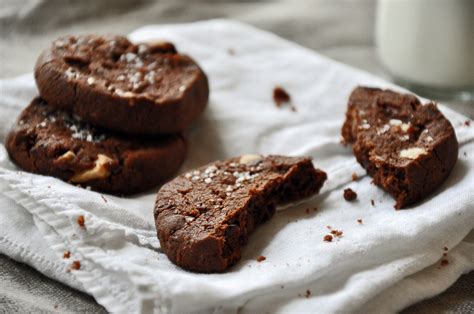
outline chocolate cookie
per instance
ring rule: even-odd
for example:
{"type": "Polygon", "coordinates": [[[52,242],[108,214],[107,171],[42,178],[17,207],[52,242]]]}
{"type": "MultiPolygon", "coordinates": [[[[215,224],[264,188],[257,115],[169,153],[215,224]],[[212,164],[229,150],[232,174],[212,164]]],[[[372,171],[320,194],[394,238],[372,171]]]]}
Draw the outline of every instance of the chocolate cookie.
{"type": "Polygon", "coordinates": [[[310,158],[250,155],[243,156],[213,163],[182,175],[164,185],[158,193],[154,211],[157,231],[162,248],[172,262],[188,270],[199,272],[221,272],[237,262],[241,256],[241,248],[247,241],[249,236],[256,227],[273,216],[276,205],[292,202],[318,193],[327,177],[325,172],[315,169],[310,158]]]}
{"type": "Polygon", "coordinates": [[[150,137],[122,135],[97,129],[83,122],[63,111],[58,111],[51,108],[40,98],[35,98],[32,102],[21,114],[16,124],[6,138],[6,147],[12,160],[20,167],[30,172],[53,176],[72,183],[90,187],[95,190],[114,193],[127,194],[143,191],[162,183],[173,175],[179,168],[185,158],[186,150],[186,144],[181,135],[167,135],[150,137]]]}
{"type": "Polygon", "coordinates": [[[454,130],[451,124],[437,108],[434,103],[422,104],[415,96],[408,94],[400,94],[392,91],[373,88],[359,87],[351,93],[345,122],[342,129],[343,139],[348,143],[352,143],[354,154],[359,162],[373,178],[373,182],[391,194],[396,200],[396,208],[401,209],[422,199],[445,181],[455,164],[458,156],[458,144],[454,130]]]}
{"type": "Polygon", "coordinates": [[[40,55],[35,67],[35,76],[40,95],[49,105],[72,112],[91,124],[123,132],[147,134],[172,133],[182,131],[201,114],[207,103],[209,90],[207,77],[197,64],[189,57],[178,53],[172,44],[163,42],[134,45],[125,38],[118,36],[92,36],[64,37],[57,39],[40,55]]]}

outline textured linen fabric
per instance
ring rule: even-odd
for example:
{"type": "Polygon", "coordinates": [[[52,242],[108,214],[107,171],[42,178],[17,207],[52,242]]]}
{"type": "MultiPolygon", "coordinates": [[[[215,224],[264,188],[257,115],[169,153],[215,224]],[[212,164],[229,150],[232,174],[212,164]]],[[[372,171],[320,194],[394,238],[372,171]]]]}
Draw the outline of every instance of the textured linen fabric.
{"type": "MultiPolygon", "coordinates": [[[[20,231],[24,224],[31,228],[31,223],[19,223],[5,236],[11,243],[3,243],[2,252],[28,263],[47,275],[90,294],[108,310],[129,312],[153,310],[166,312],[215,311],[316,311],[395,311],[445,289],[463,273],[473,269],[473,244],[462,240],[473,228],[474,135],[472,128],[464,126],[465,117],[446,108],[440,107],[454,125],[461,147],[459,162],[445,185],[416,208],[400,211],[393,210],[393,200],[373,185],[353,158],[350,148],[339,145],[339,134],[349,93],[358,84],[397,88],[383,80],[332,61],[277,37],[242,24],[223,20],[217,20],[185,25],[153,26],[142,28],[129,36],[136,41],[166,39],[175,42],[179,49],[195,57],[209,75],[211,87],[211,98],[208,110],[190,131],[190,155],[183,171],[216,159],[252,152],[314,156],[315,164],[328,172],[329,179],[321,194],[309,202],[279,212],[272,221],[255,232],[238,265],[225,274],[204,275],[185,272],[171,264],[160,251],[152,220],[153,193],[125,199],[106,195],[106,204],[100,194],[75,187],[55,179],[16,171],[3,150],[0,151],[0,178],[3,194],[32,216],[34,238],[47,247],[38,259],[34,241],[25,242],[20,231]],[[276,108],[270,98],[274,85],[282,85],[291,93],[297,112],[276,108]],[[344,230],[344,237],[332,243],[322,242],[327,225],[344,230]],[[65,249],[72,252],[72,259],[81,260],[81,271],[65,272],[71,261],[61,259],[65,249]],[[359,201],[354,204],[343,201],[342,189],[349,185],[359,193],[359,201]],[[439,266],[445,245],[448,249],[449,266],[439,266]],[[86,230],[81,229],[75,221],[80,214],[86,216],[86,230]],[[419,276],[426,289],[417,289],[416,281],[410,281],[410,276],[419,276]],[[363,179],[357,182],[350,181],[354,171],[363,179]],[[264,263],[255,262],[258,255],[268,256],[264,263]],[[307,207],[318,207],[318,211],[306,214],[307,207]],[[369,205],[371,198],[376,200],[376,206],[369,205]],[[235,55],[228,54],[228,48],[234,49],[235,55]],[[356,222],[360,217],[365,222],[361,225],[356,222]]],[[[35,92],[32,76],[26,75],[15,79],[1,81],[2,108],[8,108],[1,121],[9,125],[19,110],[26,105],[35,92]]],[[[0,220],[6,224],[8,215],[0,220]]]]}
{"type": "Polygon", "coordinates": [[[54,311],[66,312],[70,313],[74,312],[87,313],[106,313],[106,310],[98,305],[92,297],[65,286],[59,282],[50,279],[43,276],[38,276],[34,270],[26,265],[17,263],[5,256],[1,256],[2,271],[0,275],[1,282],[8,282],[8,286],[3,284],[0,288],[1,297],[0,302],[0,312],[5,313],[46,313],[54,311]]]}
{"type": "MultiPolygon", "coordinates": [[[[0,22],[0,77],[7,78],[30,71],[40,50],[57,36],[72,33],[99,33],[112,32],[125,34],[142,25],[153,23],[172,23],[193,21],[221,16],[240,20],[270,31],[315,50],[334,59],[369,71],[383,77],[387,76],[376,57],[373,40],[375,0],[300,0],[296,3],[292,0],[269,1],[209,0],[196,1],[182,0],[139,1],[101,0],[66,1],[62,0],[2,0],[0,22]]],[[[409,308],[406,312],[417,312],[424,313],[457,312],[468,307],[474,309],[474,302],[470,286],[465,283],[474,282],[474,272],[465,275],[446,292],[409,308]]],[[[2,266],[7,262],[24,270],[23,264],[16,263],[0,254],[0,285],[4,292],[10,287],[10,282],[2,279],[9,276],[1,276],[8,268],[2,266]]],[[[466,102],[461,104],[450,101],[445,104],[474,118],[474,102],[466,102]]],[[[22,302],[28,302],[28,298],[35,299],[43,294],[42,285],[33,291],[13,294],[22,302]]],[[[21,283],[27,288],[32,281],[50,282],[38,272],[32,271],[21,283]]],[[[70,304],[72,298],[81,298],[81,293],[77,292],[69,297],[57,301],[62,305],[70,304]]],[[[68,287],[58,284],[53,289],[64,289],[68,287]]],[[[56,293],[61,296],[61,290],[56,293]]]]}

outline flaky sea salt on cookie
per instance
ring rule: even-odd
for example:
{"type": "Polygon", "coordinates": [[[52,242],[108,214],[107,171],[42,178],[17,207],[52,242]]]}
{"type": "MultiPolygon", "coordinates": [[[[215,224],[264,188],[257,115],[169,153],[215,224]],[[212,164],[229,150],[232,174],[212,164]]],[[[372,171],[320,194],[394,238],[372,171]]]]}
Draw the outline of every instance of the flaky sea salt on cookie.
{"type": "Polygon", "coordinates": [[[242,246],[248,241],[250,235],[257,226],[274,215],[276,206],[300,200],[318,193],[327,177],[323,171],[315,169],[310,158],[299,157],[267,156],[248,154],[222,161],[218,161],[188,172],[176,178],[163,186],[158,193],[154,211],[158,236],[163,250],[172,262],[188,270],[199,272],[222,272],[240,260],[242,246]]]}
{"type": "Polygon", "coordinates": [[[128,194],[143,191],[163,183],[173,175],[178,170],[186,155],[186,143],[181,135],[166,135],[153,137],[124,135],[96,128],[65,112],[52,109],[41,98],[36,98],[21,114],[16,124],[8,135],[6,141],[6,147],[10,156],[19,167],[30,172],[57,177],[63,180],[99,191],[123,194],[128,194]]]}

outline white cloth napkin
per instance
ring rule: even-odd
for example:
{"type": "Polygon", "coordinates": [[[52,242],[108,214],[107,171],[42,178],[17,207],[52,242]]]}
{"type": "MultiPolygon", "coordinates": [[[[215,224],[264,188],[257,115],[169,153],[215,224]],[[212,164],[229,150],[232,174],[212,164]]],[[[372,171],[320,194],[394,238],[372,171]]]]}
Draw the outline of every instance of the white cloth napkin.
{"type": "MultiPolygon", "coordinates": [[[[200,63],[210,78],[211,94],[208,109],[189,131],[189,155],[182,172],[214,160],[247,153],[306,155],[314,157],[314,164],[327,172],[329,178],[319,196],[306,203],[281,210],[251,236],[238,264],[224,274],[197,274],[184,271],[172,264],[161,251],[154,227],[152,211],[156,191],[128,198],[105,195],[76,187],[53,178],[19,171],[9,160],[3,144],[0,148],[0,251],[29,264],[48,276],[93,295],[110,312],[249,312],[365,312],[394,311],[444,290],[462,274],[474,269],[474,245],[472,240],[464,239],[474,226],[473,196],[474,188],[474,129],[463,124],[467,118],[444,107],[439,106],[455,127],[460,145],[459,159],[447,182],[423,202],[409,209],[397,211],[393,208],[394,200],[372,184],[353,156],[350,148],[340,145],[340,132],[349,93],[358,84],[401,89],[375,77],[325,58],[309,50],[249,26],[226,20],[214,20],[183,25],[147,26],[129,35],[133,41],[164,39],[174,42],[179,50],[192,56],[200,63]],[[271,91],[278,84],[290,92],[296,112],[274,106],[271,91]],[[344,235],[330,243],[322,241],[328,232],[327,225],[343,231],[344,235]],[[349,203],[342,198],[342,190],[349,186],[359,194],[357,202],[349,203]],[[81,262],[81,270],[67,271],[73,259],[81,262]],[[81,229],[76,222],[79,215],[85,215],[86,230],[81,229]],[[448,265],[441,266],[445,246],[450,249],[447,254],[448,265]],[[65,250],[72,251],[71,259],[62,259],[65,250]],[[362,179],[353,183],[351,176],[356,172],[362,179]],[[265,261],[257,262],[258,255],[267,256],[265,261]]],[[[26,106],[36,93],[33,77],[29,74],[18,78],[0,81],[0,137],[3,141],[10,126],[22,108],[26,106]]]]}

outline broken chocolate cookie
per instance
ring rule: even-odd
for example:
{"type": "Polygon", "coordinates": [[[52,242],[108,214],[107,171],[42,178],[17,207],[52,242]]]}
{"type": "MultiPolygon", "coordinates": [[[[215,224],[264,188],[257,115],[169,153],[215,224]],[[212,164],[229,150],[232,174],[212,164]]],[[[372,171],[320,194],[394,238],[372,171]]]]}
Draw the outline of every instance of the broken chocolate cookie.
{"type": "Polygon", "coordinates": [[[422,199],[445,181],[456,163],[458,156],[458,144],[454,130],[451,124],[438,109],[434,103],[423,104],[414,95],[397,93],[389,90],[383,90],[375,88],[358,87],[350,95],[346,119],[342,129],[342,135],[345,142],[353,144],[353,151],[359,163],[366,169],[368,174],[373,177],[373,182],[391,194],[396,200],[395,208],[399,209],[404,208],[422,199]]]}
{"type": "Polygon", "coordinates": [[[179,176],[162,187],[158,193],[154,213],[158,236],[163,250],[172,262],[188,270],[199,272],[222,272],[237,262],[241,256],[241,247],[247,243],[249,236],[256,227],[273,216],[277,205],[296,201],[317,194],[327,177],[323,171],[315,169],[310,158],[274,156],[245,155],[223,161],[218,161],[179,176]]]}

